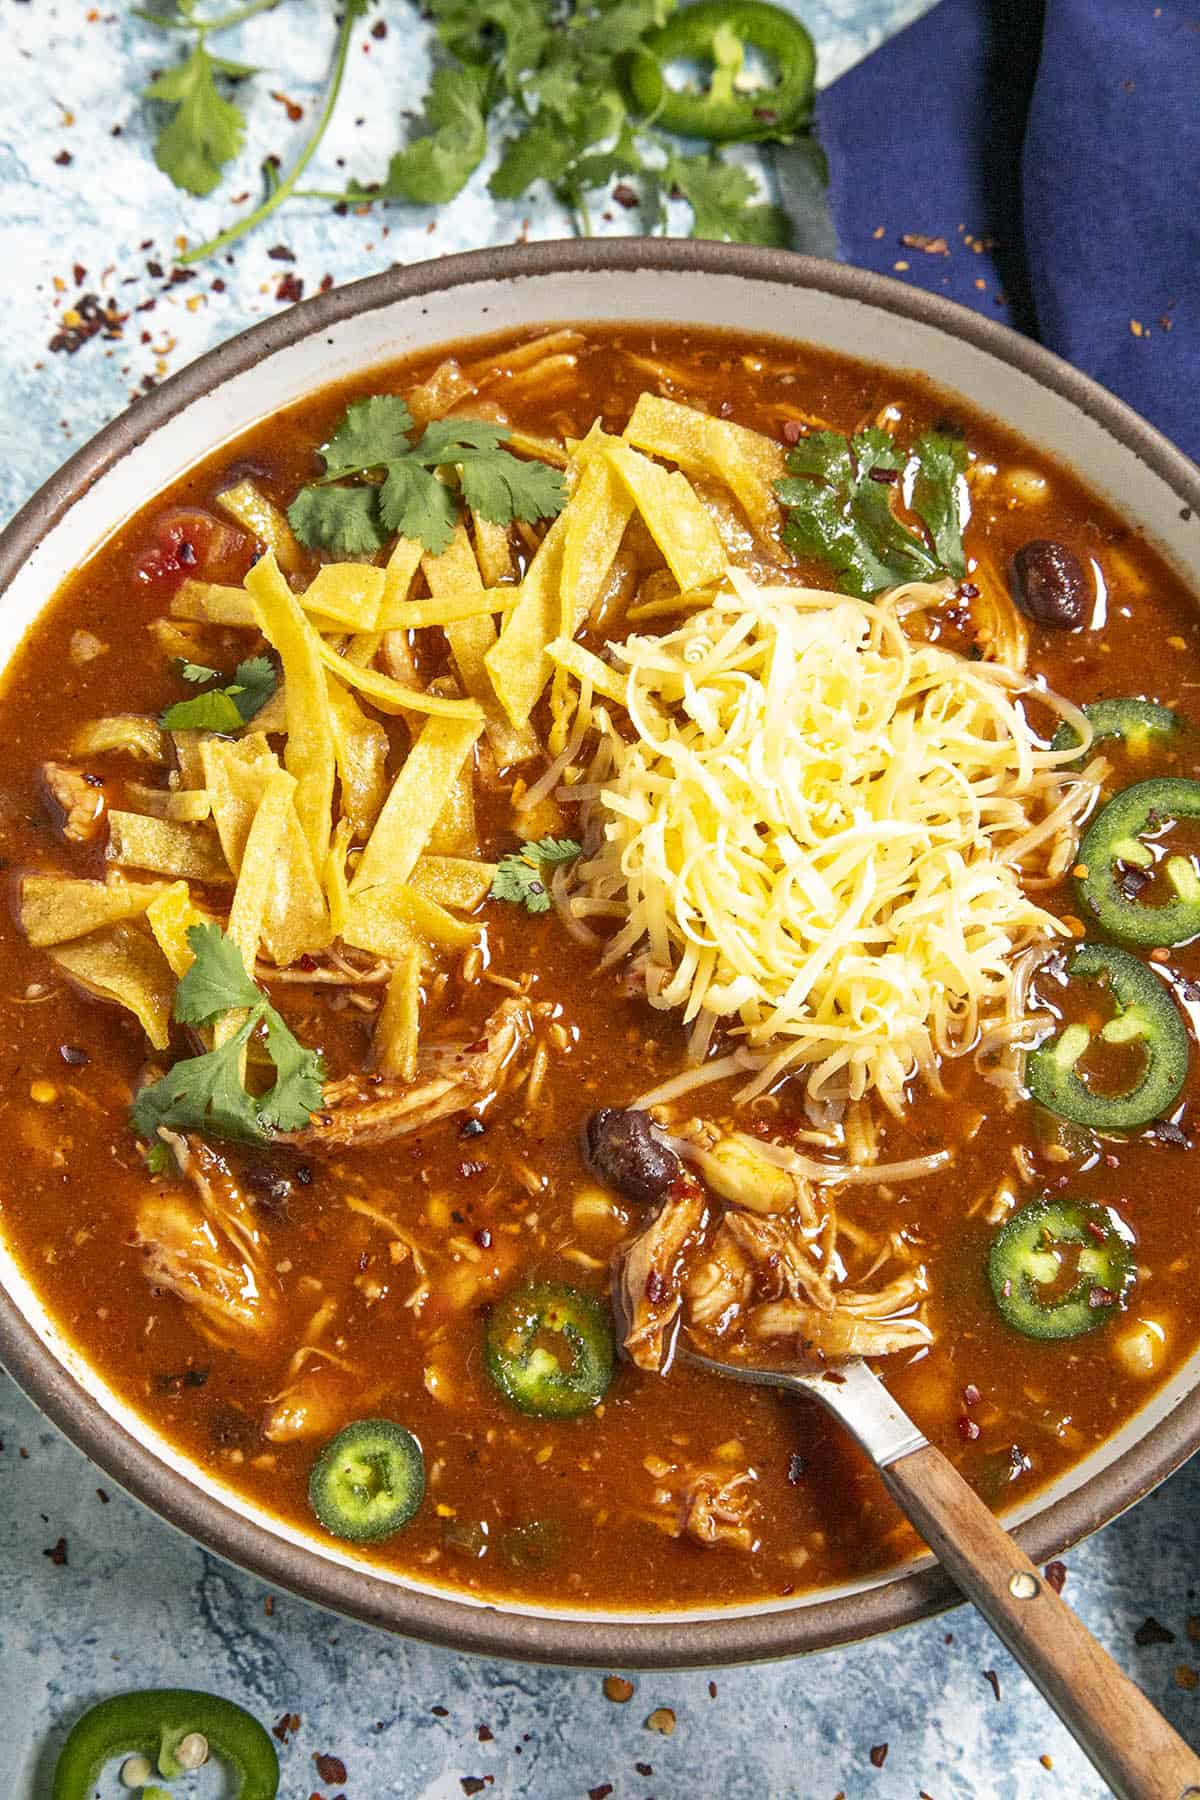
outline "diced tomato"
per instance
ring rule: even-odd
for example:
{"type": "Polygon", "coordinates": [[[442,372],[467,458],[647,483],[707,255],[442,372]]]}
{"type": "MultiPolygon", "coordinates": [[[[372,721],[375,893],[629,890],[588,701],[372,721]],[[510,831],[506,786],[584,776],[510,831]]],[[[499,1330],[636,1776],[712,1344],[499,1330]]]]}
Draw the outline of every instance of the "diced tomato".
{"type": "Polygon", "coordinates": [[[197,508],[172,508],[157,519],[154,529],[154,540],[140,558],[136,570],[137,579],[146,583],[174,591],[188,576],[218,581],[240,579],[248,559],[249,541],[246,534],[207,511],[197,508]]]}

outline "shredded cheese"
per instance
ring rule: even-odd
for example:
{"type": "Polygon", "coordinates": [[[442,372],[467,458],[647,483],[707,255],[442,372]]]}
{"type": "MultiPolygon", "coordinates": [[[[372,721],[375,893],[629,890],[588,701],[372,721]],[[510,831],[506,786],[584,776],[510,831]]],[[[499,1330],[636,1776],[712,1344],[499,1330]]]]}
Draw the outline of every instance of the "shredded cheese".
{"type": "Polygon", "coordinates": [[[874,1093],[896,1113],[913,1078],[938,1086],[938,1058],[965,1055],[1004,1013],[1015,955],[1064,931],[1024,890],[1023,877],[1062,859],[1092,790],[1063,766],[1080,752],[1052,752],[1025,716],[1028,695],[1072,722],[1085,747],[1091,731],[1077,708],[1001,665],[968,660],[918,635],[922,614],[948,598],[942,587],[910,585],[868,603],[817,590],[760,587],[733,571],[711,607],[664,636],[635,636],[612,651],[626,678],[621,728],[601,709],[591,715],[593,759],[582,783],[590,854],[578,868],[571,906],[576,918],[607,916],[617,925],[604,961],[645,951],[650,1004],[682,1011],[698,1061],[721,1020],[755,1071],[743,1093],[758,1093],[786,1074],[804,1074],[813,1099],[859,1100],[874,1093]]]}

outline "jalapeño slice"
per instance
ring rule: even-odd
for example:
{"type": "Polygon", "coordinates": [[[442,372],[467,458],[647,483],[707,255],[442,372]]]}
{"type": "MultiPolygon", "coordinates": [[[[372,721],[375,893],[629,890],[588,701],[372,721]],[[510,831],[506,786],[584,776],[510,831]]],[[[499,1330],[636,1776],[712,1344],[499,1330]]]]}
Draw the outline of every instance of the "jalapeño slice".
{"type": "Polygon", "coordinates": [[[54,1771],[50,1800],[92,1800],[105,1764],[119,1755],[141,1754],[168,1780],[190,1768],[176,1754],[188,1739],[203,1738],[202,1750],[225,1764],[237,1783],[222,1789],[236,1800],[275,1800],[279,1787],[279,1766],[275,1747],[263,1726],[234,1702],[199,1691],[182,1689],[157,1689],[115,1695],[96,1704],[77,1720],[65,1740],[54,1771]]]}
{"type": "Polygon", "coordinates": [[[309,1499],[318,1520],[331,1535],[352,1542],[370,1542],[392,1534],[408,1524],[421,1505],[425,1489],[425,1469],[420,1444],[408,1430],[390,1420],[378,1418],[355,1422],[338,1433],[320,1454],[310,1474],[309,1499]]]}
{"type": "Polygon", "coordinates": [[[603,1399],[612,1378],[615,1352],[612,1325],[607,1309],[597,1300],[565,1284],[541,1283],[514,1289],[492,1309],[485,1331],[485,1354],[489,1374],[502,1395],[519,1410],[540,1417],[572,1417],[591,1410],[603,1399]]]}
{"type": "Polygon", "coordinates": [[[1135,1278],[1131,1233],[1111,1208],[1065,1198],[1036,1201],[1023,1206],[1004,1223],[993,1240],[986,1269],[998,1310],[1007,1324],[1028,1338],[1068,1339],[1096,1329],[1122,1309],[1135,1278]],[[1073,1263],[1075,1280],[1069,1279],[1073,1263]]]}
{"type": "Polygon", "coordinates": [[[1063,1119],[1097,1130],[1130,1131],[1164,1114],[1177,1099],[1188,1073],[1190,1040],[1181,1014],[1165,985],[1131,953],[1109,946],[1087,942],[1074,953],[1066,967],[1069,980],[1102,983],[1114,1005],[1114,1016],[1095,1033],[1083,1022],[1069,1023],[1058,1035],[1027,1055],[1026,1082],[1034,1099],[1063,1119]],[[1096,1035],[1109,1045],[1136,1044],[1143,1053],[1143,1065],[1137,1078],[1121,1091],[1108,1093],[1088,1086],[1077,1072],[1077,1065],[1096,1035]]]}
{"type": "Polygon", "coordinates": [[[1175,897],[1157,905],[1139,898],[1156,868],[1156,856],[1143,840],[1144,834],[1157,833],[1172,822],[1200,817],[1200,782],[1182,778],[1162,777],[1141,782],[1121,791],[1103,807],[1085,834],[1078,852],[1077,896],[1085,915],[1115,937],[1136,944],[1158,947],[1176,945],[1200,935],[1200,879],[1189,855],[1168,854],[1162,869],[1175,897]]]}
{"type": "Polygon", "coordinates": [[[762,0],[701,0],[674,13],[663,26],[649,34],[631,60],[628,79],[634,104],[653,123],[669,131],[714,142],[786,138],[811,119],[817,54],[808,30],[786,10],[762,0]],[[700,89],[671,87],[665,78],[668,64],[684,60],[711,65],[708,85],[700,89]],[[774,80],[767,85],[740,87],[746,48],[758,53],[775,68],[774,80]]]}
{"type": "MultiPolygon", "coordinates": [[[[1133,754],[1143,757],[1151,748],[1181,732],[1183,723],[1179,715],[1166,707],[1139,697],[1108,698],[1086,704],[1082,709],[1093,728],[1093,743],[1117,739],[1133,754]]],[[[1051,740],[1050,750],[1061,751],[1079,743],[1079,737],[1071,724],[1064,719],[1051,740]]]]}

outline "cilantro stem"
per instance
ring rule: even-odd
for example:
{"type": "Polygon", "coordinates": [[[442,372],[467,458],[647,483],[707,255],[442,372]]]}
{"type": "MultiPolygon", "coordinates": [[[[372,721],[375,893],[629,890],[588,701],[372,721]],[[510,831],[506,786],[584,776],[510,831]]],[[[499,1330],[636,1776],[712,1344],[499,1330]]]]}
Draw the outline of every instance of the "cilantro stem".
{"type": "Polygon", "coordinates": [[[264,201],[248,216],[210,240],[181,254],[177,260],[184,265],[193,264],[219,252],[259,225],[288,198],[318,148],[333,115],[341,88],[353,29],[364,9],[364,4],[349,0],[338,31],[331,77],[324,104],[313,131],[289,174],[270,191],[264,201]]]}

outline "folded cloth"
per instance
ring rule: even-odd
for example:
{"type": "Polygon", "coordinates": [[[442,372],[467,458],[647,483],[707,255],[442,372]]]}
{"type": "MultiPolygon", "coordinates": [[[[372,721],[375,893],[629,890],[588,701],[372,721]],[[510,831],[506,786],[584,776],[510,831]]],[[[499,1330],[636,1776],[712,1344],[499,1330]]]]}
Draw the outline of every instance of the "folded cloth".
{"type": "Polygon", "coordinates": [[[843,259],[941,293],[1025,330],[1119,395],[1194,457],[1200,457],[1200,17],[1191,0],[944,0],[818,96],[818,128],[830,165],[830,207],[843,259]]]}

